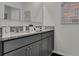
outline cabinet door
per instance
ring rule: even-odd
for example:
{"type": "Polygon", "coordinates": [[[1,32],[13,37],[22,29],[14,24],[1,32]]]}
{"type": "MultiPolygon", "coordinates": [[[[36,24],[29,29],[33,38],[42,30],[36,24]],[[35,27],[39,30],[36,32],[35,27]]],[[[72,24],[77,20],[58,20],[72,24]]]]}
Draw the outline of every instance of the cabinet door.
{"type": "Polygon", "coordinates": [[[40,42],[37,42],[35,43],[30,46],[31,50],[31,56],[39,56],[40,46],[40,42]]]}
{"type": "Polygon", "coordinates": [[[40,42],[35,42],[37,43],[34,43],[27,47],[27,51],[26,55],[29,56],[39,56],[40,55],[39,51],[40,53],[40,42]]]}
{"type": "Polygon", "coordinates": [[[51,31],[50,34],[52,34],[48,37],[47,41],[48,39],[48,50],[49,56],[51,54],[54,49],[54,31],[51,31]]]}
{"type": "Polygon", "coordinates": [[[26,52],[26,56],[31,56],[31,51],[30,46],[27,46],[26,52]]]}
{"type": "Polygon", "coordinates": [[[25,56],[26,54],[26,47],[19,49],[9,53],[8,53],[3,56],[25,56]]]}
{"type": "Polygon", "coordinates": [[[52,52],[54,48],[54,41],[52,36],[51,35],[48,39],[48,48],[49,54],[52,53],[52,52]]]}
{"type": "Polygon", "coordinates": [[[41,55],[43,56],[47,56],[48,54],[48,48],[47,39],[48,38],[42,40],[42,54],[41,55]]]}

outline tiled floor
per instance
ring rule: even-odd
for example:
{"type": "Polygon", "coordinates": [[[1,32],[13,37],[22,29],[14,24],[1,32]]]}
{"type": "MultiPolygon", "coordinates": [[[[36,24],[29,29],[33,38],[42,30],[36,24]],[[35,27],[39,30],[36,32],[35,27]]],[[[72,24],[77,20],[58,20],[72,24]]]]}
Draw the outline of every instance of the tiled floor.
{"type": "Polygon", "coordinates": [[[52,53],[51,57],[52,56],[64,56],[56,53],[52,53]]]}

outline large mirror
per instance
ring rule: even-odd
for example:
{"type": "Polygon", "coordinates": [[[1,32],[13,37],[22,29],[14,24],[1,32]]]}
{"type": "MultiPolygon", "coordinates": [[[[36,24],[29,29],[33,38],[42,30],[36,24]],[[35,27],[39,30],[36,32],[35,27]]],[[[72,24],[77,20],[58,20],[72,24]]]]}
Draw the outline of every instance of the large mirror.
{"type": "Polygon", "coordinates": [[[18,8],[13,7],[8,5],[4,5],[4,20],[20,20],[20,15],[21,17],[20,13],[20,9],[18,8]]]}
{"type": "Polygon", "coordinates": [[[38,23],[42,23],[43,11],[42,7],[43,9],[43,3],[41,2],[23,2],[22,4],[23,8],[24,18],[24,20],[28,22],[29,21],[33,23],[37,22],[38,23]]]}
{"type": "Polygon", "coordinates": [[[41,23],[42,25],[43,15],[43,3],[41,2],[7,2],[5,3],[4,1],[4,13],[3,11],[4,15],[4,20],[8,20],[17,21],[21,21],[35,23],[41,23]]]}

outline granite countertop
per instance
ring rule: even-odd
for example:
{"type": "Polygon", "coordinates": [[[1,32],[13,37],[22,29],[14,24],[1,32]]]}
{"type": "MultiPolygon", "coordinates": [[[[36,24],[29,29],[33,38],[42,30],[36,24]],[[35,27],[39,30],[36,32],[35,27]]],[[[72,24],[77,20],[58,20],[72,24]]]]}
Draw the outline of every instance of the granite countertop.
{"type": "Polygon", "coordinates": [[[27,32],[17,33],[13,35],[10,35],[10,37],[1,38],[0,41],[5,41],[17,38],[26,37],[24,36],[29,36],[42,33],[54,30],[55,29],[46,29],[48,30],[44,30],[36,32],[27,32]]]}

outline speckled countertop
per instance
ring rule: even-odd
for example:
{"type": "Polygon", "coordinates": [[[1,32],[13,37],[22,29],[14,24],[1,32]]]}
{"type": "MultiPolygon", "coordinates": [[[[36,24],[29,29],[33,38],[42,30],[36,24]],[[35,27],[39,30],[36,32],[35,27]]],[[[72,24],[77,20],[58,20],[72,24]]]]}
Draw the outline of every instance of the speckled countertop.
{"type": "Polygon", "coordinates": [[[48,30],[44,30],[37,32],[29,32],[17,33],[14,35],[9,36],[11,37],[0,38],[0,41],[5,41],[13,39],[19,38],[27,36],[29,36],[42,33],[45,32],[51,31],[55,29],[46,29],[48,30]]]}

